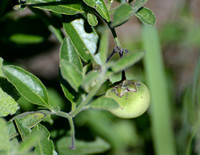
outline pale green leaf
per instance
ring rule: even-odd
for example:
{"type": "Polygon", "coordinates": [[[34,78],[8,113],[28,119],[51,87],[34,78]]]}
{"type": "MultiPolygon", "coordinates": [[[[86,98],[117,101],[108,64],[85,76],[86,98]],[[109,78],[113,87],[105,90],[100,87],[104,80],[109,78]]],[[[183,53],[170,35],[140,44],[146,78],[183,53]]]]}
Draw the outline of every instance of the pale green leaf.
{"type": "Polygon", "coordinates": [[[3,155],[8,155],[10,151],[11,147],[10,149],[9,134],[6,122],[4,119],[0,118],[0,154],[3,155]]]}
{"type": "Polygon", "coordinates": [[[98,23],[97,17],[93,14],[91,13],[87,13],[87,19],[88,23],[92,26],[96,26],[98,23]]]}
{"type": "Polygon", "coordinates": [[[32,132],[35,133],[39,133],[41,134],[40,139],[35,148],[34,153],[36,155],[53,155],[54,149],[53,143],[51,139],[50,141],[50,134],[49,132],[46,128],[46,127],[40,124],[38,124],[33,130],[32,132]]]}
{"type": "Polygon", "coordinates": [[[101,36],[99,50],[97,54],[96,55],[100,58],[101,62],[100,60],[100,65],[103,65],[106,61],[108,55],[109,43],[109,31],[107,28],[102,34],[101,36]]]}
{"type": "Polygon", "coordinates": [[[110,15],[107,9],[107,5],[106,7],[104,0],[83,0],[87,5],[95,9],[96,9],[97,12],[108,22],[110,22],[110,15]]]}
{"type": "Polygon", "coordinates": [[[5,77],[5,75],[4,75],[2,70],[3,64],[3,60],[0,56],[0,77],[5,77]]]}
{"type": "Polygon", "coordinates": [[[171,106],[170,98],[168,95],[169,90],[168,89],[168,84],[166,74],[163,63],[162,56],[162,52],[159,41],[158,33],[155,27],[147,25],[144,25],[143,30],[143,38],[144,50],[146,51],[144,59],[145,74],[146,74],[148,84],[151,94],[151,111],[152,131],[154,140],[156,144],[156,149],[155,147],[156,154],[163,154],[163,150],[165,150],[165,154],[175,155],[176,151],[174,142],[175,142],[173,130],[172,126],[171,113],[170,104],[171,106]]]}
{"type": "Polygon", "coordinates": [[[4,73],[9,81],[13,84],[21,95],[26,99],[32,103],[35,104],[47,107],[49,107],[48,102],[48,96],[47,91],[45,87],[39,79],[32,74],[19,67],[10,65],[6,66],[4,66],[3,69],[4,73]]]}
{"type": "Polygon", "coordinates": [[[13,121],[18,120],[17,121],[17,122],[21,122],[22,125],[23,123],[23,125],[28,127],[30,129],[37,125],[40,122],[44,119],[46,115],[44,113],[40,112],[28,112],[18,115],[12,119],[12,121],[9,121],[7,125],[8,125],[9,133],[9,135],[10,139],[11,139],[18,135],[18,129],[17,131],[13,121]]]}
{"type": "Polygon", "coordinates": [[[75,143],[76,148],[75,150],[69,149],[69,147],[71,143],[71,137],[65,137],[61,139],[60,139],[57,144],[58,152],[59,155],[67,155],[65,154],[74,155],[81,155],[90,154],[101,153],[107,151],[110,147],[110,145],[102,139],[100,138],[96,138],[95,141],[89,142],[82,141],[80,140],[76,140],[75,143]]]}
{"type": "Polygon", "coordinates": [[[89,88],[87,87],[91,86],[92,88],[93,83],[96,83],[98,79],[99,73],[96,71],[92,71],[87,74],[86,75],[83,80],[81,85],[82,87],[83,88],[87,90],[89,90],[89,88]]]}
{"type": "Polygon", "coordinates": [[[68,21],[64,23],[64,28],[67,34],[70,38],[74,46],[77,50],[79,54],[83,60],[88,61],[92,59],[97,63],[100,64],[100,58],[96,55],[95,55],[97,48],[98,39],[99,39],[98,35],[92,26],[90,32],[86,32],[84,25],[85,24],[83,19],[80,18],[72,21],[68,21]]]}
{"type": "Polygon", "coordinates": [[[11,115],[15,114],[16,112],[19,108],[18,103],[16,101],[19,97],[16,90],[6,79],[2,78],[0,78],[0,116],[3,117],[1,116],[6,116],[10,114],[11,115]]]}
{"type": "Polygon", "coordinates": [[[41,136],[42,136],[42,132],[38,133],[40,132],[34,133],[36,132],[31,132],[31,134],[30,134],[20,143],[18,148],[17,149],[17,153],[15,154],[20,154],[33,155],[32,149],[37,145],[40,140],[41,136]]]}
{"type": "Polygon", "coordinates": [[[146,8],[142,8],[138,10],[135,15],[137,16],[135,17],[138,17],[142,23],[150,25],[155,25],[156,21],[155,15],[153,13],[150,9],[146,8]]]}
{"type": "Polygon", "coordinates": [[[28,137],[31,132],[31,129],[25,124],[21,121],[19,120],[21,119],[17,118],[16,117],[15,122],[18,132],[20,135],[23,141],[26,137],[27,139],[27,135],[28,137]]]}

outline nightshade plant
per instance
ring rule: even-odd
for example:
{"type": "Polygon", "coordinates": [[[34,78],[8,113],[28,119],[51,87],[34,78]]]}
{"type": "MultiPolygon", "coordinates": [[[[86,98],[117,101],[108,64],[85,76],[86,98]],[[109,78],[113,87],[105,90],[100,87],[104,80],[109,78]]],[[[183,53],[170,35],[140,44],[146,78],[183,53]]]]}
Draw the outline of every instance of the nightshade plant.
{"type": "Polygon", "coordinates": [[[31,103],[39,106],[40,110],[32,112],[27,112],[15,115],[11,120],[7,122],[1,118],[0,121],[0,154],[43,154],[47,155],[56,154],[79,154],[98,153],[103,152],[109,149],[109,144],[98,137],[94,142],[88,143],[79,141],[75,139],[75,129],[73,120],[81,111],[92,108],[95,109],[111,111],[119,107],[119,103],[112,98],[104,96],[107,90],[112,85],[109,79],[114,73],[122,72],[122,80],[118,82],[123,82],[126,78],[124,69],[133,65],[144,57],[144,52],[128,52],[128,50],[122,48],[116,33],[115,28],[122,25],[126,22],[134,15],[144,24],[155,25],[155,17],[150,9],[143,7],[147,0],[140,0],[120,2],[116,8],[112,8],[112,0],[102,1],[104,0],[19,0],[18,4],[13,8],[22,10],[27,7],[40,16],[61,44],[60,51],[60,84],[65,96],[71,103],[71,111],[67,112],[61,111],[59,106],[50,103],[46,87],[42,83],[37,77],[20,67],[13,65],[8,65],[3,63],[3,58],[0,58],[0,116],[3,117],[10,115],[14,115],[20,107],[17,102],[22,97],[31,103]],[[69,121],[70,129],[70,135],[63,144],[70,148],[63,152],[55,149],[53,141],[50,138],[50,134],[45,126],[39,123],[53,115],[64,117],[69,121]],[[108,33],[107,29],[110,29],[115,42],[116,46],[108,57],[107,50],[108,46],[108,33]],[[50,19],[50,15],[54,16],[62,22],[62,27],[58,28],[50,19]],[[115,61],[111,61],[111,57],[118,52],[120,59],[115,61]],[[100,24],[105,30],[97,33],[96,29],[100,24]],[[48,16],[45,11],[49,12],[48,16]]]}

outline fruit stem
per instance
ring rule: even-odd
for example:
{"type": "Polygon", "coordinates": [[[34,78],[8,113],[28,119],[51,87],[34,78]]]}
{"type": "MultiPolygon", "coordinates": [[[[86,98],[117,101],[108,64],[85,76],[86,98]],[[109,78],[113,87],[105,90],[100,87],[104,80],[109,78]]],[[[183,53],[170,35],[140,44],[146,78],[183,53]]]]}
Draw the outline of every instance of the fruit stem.
{"type": "MultiPolygon", "coordinates": [[[[112,53],[110,55],[107,59],[106,62],[108,62],[114,54],[118,51],[119,51],[120,58],[124,57],[123,56],[124,51],[126,53],[128,53],[128,50],[124,49],[121,48],[121,45],[119,40],[117,36],[117,34],[115,30],[115,28],[111,27],[111,22],[109,23],[107,23],[109,28],[110,28],[111,31],[114,38],[115,42],[117,46],[117,47],[113,49],[112,53]]],[[[122,70],[122,77],[121,81],[122,81],[126,80],[125,70],[122,70]]]]}
{"type": "MultiPolygon", "coordinates": [[[[125,70],[122,70],[122,77],[121,81],[127,80],[126,79],[125,70]]],[[[123,51],[121,51],[119,53],[121,59],[123,56],[123,51]]]]}

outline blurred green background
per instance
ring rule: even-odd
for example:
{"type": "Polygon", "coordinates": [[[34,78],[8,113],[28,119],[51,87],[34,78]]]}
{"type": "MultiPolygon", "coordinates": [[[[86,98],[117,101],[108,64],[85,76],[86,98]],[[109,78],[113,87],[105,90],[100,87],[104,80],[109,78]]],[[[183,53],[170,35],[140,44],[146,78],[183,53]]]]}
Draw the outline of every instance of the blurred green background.
{"type": "MultiPolygon", "coordinates": [[[[90,110],[83,112],[75,119],[76,131],[76,138],[83,140],[93,140],[95,136],[100,136],[111,144],[111,149],[103,154],[126,155],[155,154],[159,155],[188,154],[200,154],[200,132],[199,130],[200,94],[200,1],[198,0],[149,0],[146,6],[153,10],[157,19],[156,28],[142,25],[135,17],[131,18],[128,22],[116,29],[120,41],[123,47],[127,49],[131,52],[142,50],[146,52],[144,59],[133,67],[126,69],[127,78],[140,80],[147,84],[150,89],[152,99],[150,108],[145,114],[135,119],[125,120],[117,118],[107,112],[90,110]]],[[[65,99],[60,87],[58,79],[59,69],[59,54],[60,42],[51,34],[52,29],[48,25],[45,19],[47,16],[56,28],[60,28],[62,24],[59,16],[45,13],[43,17],[37,15],[36,10],[25,9],[18,11],[13,11],[14,1],[0,0],[0,56],[8,63],[13,63],[21,66],[38,76],[49,89],[50,102],[53,102],[61,107],[65,111],[70,111],[70,103],[65,99]]],[[[54,122],[43,122],[51,132],[52,138],[56,143],[66,132],[67,121],[60,118],[53,118],[54,122]]],[[[23,99],[20,99],[21,110],[19,112],[30,110],[34,110],[37,108],[23,99]]],[[[110,41],[109,52],[114,46],[113,39],[110,36],[110,41]]],[[[120,79],[120,74],[110,78],[113,82],[120,79]]],[[[118,5],[117,1],[114,5],[118,5]]]]}

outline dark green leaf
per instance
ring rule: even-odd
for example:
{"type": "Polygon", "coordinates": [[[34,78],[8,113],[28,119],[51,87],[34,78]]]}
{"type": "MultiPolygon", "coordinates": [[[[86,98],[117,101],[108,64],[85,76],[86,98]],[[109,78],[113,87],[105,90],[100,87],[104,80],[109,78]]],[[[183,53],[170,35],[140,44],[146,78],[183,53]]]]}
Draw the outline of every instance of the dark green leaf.
{"type": "Polygon", "coordinates": [[[6,122],[4,119],[0,118],[0,154],[5,155],[11,154],[10,153],[10,148],[11,150],[10,145],[9,138],[9,134],[6,122]]]}
{"type": "Polygon", "coordinates": [[[53,107],[60,107],[58,108],[63,109],[65,104],[63,98],[62,98],[57,90],[50,88],[46,89],[48,90],[49,98],[49,104],[53,107]]]}
{"type": "Polygon", "coordinates": [[[3,14],[6,9],[8,4],[9,4],[8,1],[4,0],[3,0],[1,1],[0,2],[0,16],[3,14]]]}
{"type": "Polygon", "coordinates": [[[123,58],[119,60],[112,64],[112,62],[110,62],[111,64],[111,70],[114,72],[118,72],[122,70],[131,66],[136,63],[143,58],[144,54],[144,52],[138,52],[134,53],[130,55],[130,54],[123,56],[123,58]]]}
{"type": "Polygon", "coordinates": [[[59,155],[67,155],[65,154],[74,155],[81,155],[90,154],[101,153],[109,149],[110,148],[109,144],[102,139],[101,138],[97,138],[96,140],[92,142],[88,142],[77,140],[75,142],[76,149],[74,150],[68,148],[68,147],[71,143],[71,139],[69,136],[68,138],[64,137],[65,138],[60,139],[57,144],[58,152],[59,155]]]}
{"type": "Polygon", "coordinates": [[[126,3],[124,3],[115,10],[113,20],[111,26],[114,27],[118,26],[124,23],[129,20],[129,19],[134,13],[134,12],[131,5],[126,3]]]}
{"type": "Polygon", "coordinates": [[[34,153],[34,154],[39,155],[53,155],[53,150],[54,148],[52,140],[50,140],[50,135],[49,131],[45,128],[46,127],[40,124],[39,124],[31,131],[34,133],[39,133],[41,134],[40,139],[35,148],[34,153]]]}
{"type": "MultiPolygon", "coordinates": [[[[69,84],[70,83],[66,82],[63,78],[61,79],[60,80],[61,86],[64,94],[67,99],[71,102],[75,101],[74,100],[74,96],[72,92],[72,91],[69,90],[70,88],[73,89],[69,84]]],[[[73,91],[75,92],[74,89],[73,91]]]]}
{"type": "Polygon", "coordinates": [[[138,17],[142,23],[150,25],[155,25],[156,21],[155,15],[153,13],[150,9],[146,8],[142,8],[138,10],[135,15],[137,16],[135,17],[138,17]]]}
{"type": "Polygon", "coordinates": [[[73,88],[77,91],[78,91],[78,89],[82,81],[82,74],[79,70],[78,67],[71,63],[67,61],[63,60],[62,62],[61,60],[61,65],[60,65],[62,77],[66,80],[68,81],[68,82],[71,86],[73,88]]]}
{"type": "Polygon", "coordinates": [[[9,81],[13,84],[22,96],[32,103],[35,104],[47,107],[47,108],[49,107],[48,102],[48,96],[47,91],[45,87],[39,79],[32,74],[19,67],[10,65],[6,66],[4,66],[3,69],[4,73],[9,81]]]}
{"type": "Polygon", "coordinates": [[[82,59],[86,61],[93,59],[94,60],[99,64],[100,62],[99,57],[95,55],[97,49],[97,45],[98,39],[99,38],[95,30],[91,27],[89,31],[90,31],[90,33],[86,32],[85,28],[84,27],[84,20],[82,19],[77,19],[70,22],[71,21],[64,23],[64,28],[67,34],[70,38],[74,46],[77,50],[82,59]]]}
{"type": "Polygon", "coordinates": [[[90,104],[89,103],[89,107],[96,109],[100,109],[107,110],[115,109],[119,107],[119,104],[113,99],[105,97],[99,97],[99,98],[95,100],[90,104]]]}
{"type": "MultiPolygon", "coordinates": [[[[21,122],[22,125],[23,123],[23,125],[28,127],[30,129],[37,125],[40,122],[45,118],[45,114],[41,112],[29,112],[25,113],[18,115],[12,119],[15,120],[17,119],[17,122],[21,122]]],[[[18,131],[16,129],[13,121],[9,121],[7,125],[8,125],[9,133],[9,135],[10,139],[11,139],[16,136],[18,135],[18,131]]]]}
{"type": "Polygon", "coordinates": [[[19,98],[18,92],[17,91],[13,85],[6,80],[8,79],[2,78],[0,76],[0,116],[3,117],[1,116],[13,115],[19,108],[18,103],[16,102],[19,98]]]}
{"type": "Polygon", "coordinates": [[[64,1],[48,0],[26,0],[26,3],[24,3],[40,9],[50,11],[57,13],[69,15],[72,15],[80,13],[84,13],[82,6],[80,1],[76,0],[73,0],[73,2],[68,1],[64,1]]]}
{"type": "Polygon", "coordinates": [[[88,23],[92,26],[96,26],[98,23],[97,17],[93,14],[91,13],[87,13],[87,19],[88,23]]]}
{"type": "Polygon", "coordinates": [[[133,6],[133,10],[135,14],[140,8],[144,6],[144,4],[149,0],[135,0],[135,2],[133,6]]]}
{"type": "Polygon", "coordinates": [[[96,10],[108,23],[110,20],[110,15],[105,4],[104,0],[83,0],[87,5],[95,9],[96,9],[96,10]]]}
{"type": "MultiPolygon", "coordinates": [[[[82,64],[80,59],[75,48],[74,47],[74,46],[71,41],[67,36],[63,41],[62,46],[61,44],[60,57],[60,62],[61,62],[64,60],[67,62],[68,62],[75,65],[81,73],[82,71],[82,64]]],[[[60,65],[61,67],[62,63],[60,65]]]]}

